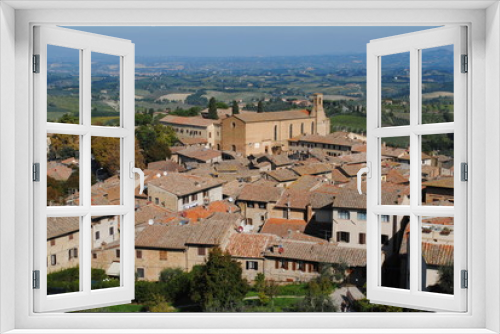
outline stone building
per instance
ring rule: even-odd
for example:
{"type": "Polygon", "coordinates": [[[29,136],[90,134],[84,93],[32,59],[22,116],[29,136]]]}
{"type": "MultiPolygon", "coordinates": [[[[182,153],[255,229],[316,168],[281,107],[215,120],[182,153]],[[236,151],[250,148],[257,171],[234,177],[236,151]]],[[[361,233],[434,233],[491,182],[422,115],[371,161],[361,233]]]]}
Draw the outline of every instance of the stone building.
{"type": "Polygon", "coordinates": [[[215,201],[222,200],[222,182],[210,177],[203,177],[192,175],[174,173],[170,173],[153,179],[148,183],[148,200],[156,205],[164,207],[175,212],[181,211],[188,208],[209,203],[215,201]]]}
{"type": "Polygon", "coordinates": [[[213,148],[219,149],[221,138],[221,125],[219,120],[207,119],[200,117],[187,117],[168,115],[160,120],[161,124],[172,127],[176,133],[177,137],[182,140],[189,139],[198,139],[203,141],[196,141],[199,143],[204,143],[210,147],[213,148]]]}
{"type": "Polygon", "coordinates": [[[279,154],[283,151],[288,151],[288,140],[297,136],[307,134],[327,135],[330,131],[330,121],[326,116],[323,107],[323,95],[318,93],[313,95],[313,106],[311,111],[305,110],[296,110],[272,112],[264,112],[260,113],[252,112],[237,114],[222,120],[222,150],[234,151],[245,156],[265,153],[266,154],[279,154]]]}
{"type": "Polygon", "coordinates": [[[77,217],[49,217],[47,220],[47,273],[50,273],[70,268],[79,266],[79,243],[80,219],[77,217]]]}

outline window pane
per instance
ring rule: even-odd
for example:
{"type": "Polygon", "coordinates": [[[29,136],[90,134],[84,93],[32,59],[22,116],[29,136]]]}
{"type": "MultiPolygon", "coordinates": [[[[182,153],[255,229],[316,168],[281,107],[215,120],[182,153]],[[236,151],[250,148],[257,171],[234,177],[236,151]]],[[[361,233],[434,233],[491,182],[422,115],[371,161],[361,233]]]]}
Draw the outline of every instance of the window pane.
{"type": "Polygon", "coordinates": [[[439,134],[437,135],[428,135],[422,136],[422,180],[423,192],[422,199],[423,205],[431,205],[450,206],[454,205],[454,147],[454,134],[439,134]]]}
{"type": "Polygon", "coordinates": [[[98,137],[92,137],[91,143],[92,163],[92,189],[92,205],[120,205],[120,177],[119,179],[121,157],[120,156],[120,138],[98,137]]]}
{"type": "Polygon", "coordinates": [[[422,217],[421,226],[421,247],[422,275],[421,290],[425,291],[448,294],[453,294],[454,276],[454,221],[453,217],[422,217]]]}
{"type": "Polygon", "coordinates": [[[409,289],[409,249],[410,245],[409,240],[409,216],[390,216],[387,222],[379,217],[381,249],[381,286],[405,289],[409,289]]]}
{"type": "Polygon", "coordinates": [[[109,126],[120,126],[120,57],[92,52],[92,63],[91,67],[92,75],[92,86],[91,88],[92,96],[91,109],[92,125],[109,126]]]}
{"type": "Polygon", "coordinates": [[[410,67],[409,63],[410,59],[409,52],[383,56],[381,58],[381,124],[383,127],[390,126],[395,126],[410,125],[410,120],[409,116],[410,112],[409,100],[410,92],[410,67]]]}
{"type": "Polygon", "coordinates": [[[91,228],[92,242],[91,259],[92,271],[91,286],[93,290],[120,286],[120,274],[121,270],[120,261],[120,216],[93,216],[91,228]]]}
{"type": "Polygon", "coordinates": [[[47,134],[47,206],[56,206],[79,205],[79,191],[80,187],[79,164],[79,147],[80,137],[76,135],[47,134]]]}
{"type": "Polygon", "coordinates": [[[59,294],[80,291],[80,256],[79,252],[80,248],[80,217],[49,217],[47,220],[47,294],[59,294]]]}
{"type": "Polygon", "coordinates": [[[80,60],[80,50],[57,46],[47,45],[47,121],[50,122],[79,124],[80,116],[80,68],[79,64],[80,60]]]}
{"type": "Polygon", "coordinates": [[[409,144],[410,140],[409,136],[400,137],[382,138],[381,143],[381,203],[383,205],[409,205],[410,183],[409,185],[410,163],[409,144]]]}
{"type": "Polygon", "coordinates": [[[422,66],[422,99],[421,103],[422,107],[422,124],[448,122],[453,122],[454,118],[454,102],[453,98],[454,92],[454,59],[453,45],[439,47],[421,50],[422,66]]]}

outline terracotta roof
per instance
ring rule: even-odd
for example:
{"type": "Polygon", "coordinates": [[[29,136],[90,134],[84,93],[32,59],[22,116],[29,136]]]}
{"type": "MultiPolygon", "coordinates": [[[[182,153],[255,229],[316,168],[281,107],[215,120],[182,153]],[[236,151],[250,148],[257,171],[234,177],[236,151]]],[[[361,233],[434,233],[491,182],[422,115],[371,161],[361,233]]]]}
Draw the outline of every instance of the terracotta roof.
{"type": "Polygon", "coordinates": [[[280,199],[281,195],[284,190],[283,188],[264,186],[255,185],[251,184],[247,184],[242,190],[237,200],[249,201],[264,202],[276,202],[280,199]]]}
{"type": "Polygon", "coordinates": [[[282,253],[276,251],[266,250],[265,255],[266,257],[283,258],[321,263],[345,263],[351,267],[359,267],[366,266],[366,250],[346,247],[340,247],[336,245],[325,242],[323,243],[317,243],[291,240],[287,239],[283,239],[280,243],[283,249],[282,253]]]}
{"type": "Polygon", "coordinates": [[[394,169],[390,169],[387,174],[386,177],[386,181],[389,182],[400,184],[407,183],[409,183],[409,179],[401,174],[398,170],[394,169]]]}
{"type": "Polygon", "coordinates": [[[180,143],[181,143],[184,145],[196,145],[207,144],[207,142],[208,142],[206,138],[185,138],[179,137],[178,139],[180,143]]]}
{"type": "Polygon", "coordinates": [[[357,154],[352,154],[339,156],[340,159],[344,162],[348,164],[366,163],[366,153],[359,153],[357,154]]]}
{"type": "Polygon", "coordinates": [[[280,182],[284,182],[296,180],[300,177],[296,173],[290,169],[278,169],[280,170],[275,170],[264,172],[272,178],[280,182]]]}
{"type": "Polygon", "coordinates": [[[337,168],[332,171],[332,179],[337,183],[344,183],[349,182],[350,179],[346,177],[343,173],[340,172],[338,168],[337,168]]]}
{"type": "Polygon", "coordinates": [[[366,152],[367,148],[367,145],[365,144],[355,144],[357,145],[353,145],[351,149],[352,152],[366,152]]]}
{"type": "Polygon", "coordinates": [[[357,176],[357,172],[362,168],[366,166],[366,164],[362,163],[364,164],[346,164],[341,167],[338,167],[338,169],[348,176],[351,177],[357,176]]]}
{"type": "Polygon", "coordinates": [[[432,218],[422,219],[422,224],[426,224],[443,225],[454,225],[454,218],[452,217],[434,217],[432,218]]]}
{"type": "Polygon", "coordinates": [[[135,244],[135,248],[149,248],[172,249],[185,249],[185,243],[193,227],[188,225],[147,225],[143,231],[136,233],[135,244]]]}
{"type": "Polygon", "coordinates": [[[386,148],[382,148],[382,152],[380,153],[384,156],[393,157],[399,158],[401,156],[402,156],[407,153],[406,149],[389,147],[389,146],[384,147],[386,148]]]}
{"type": "Polygon", "coordinates": [[[241,215],[236,213],[225,213],[217,212],[201,223],[194,226],[192,232],[186,240],[186,244],[193,244],[216,245],[223,243],[224,239],[229,236],[230,230],[234,231],[236,226],[242,219],[241,215]]]}
{"type": "Polygon", "coordinates": [[[307,224],[304,220],[294,219],[269,218],[261,228],[261,233],[266,233],[279,236],[285,238],[289,236],[289,231],[295,231],[304,232],[307,224]]]}
{"type": "MultiPolygon", "coordinates": [[[[427,264],[437,266],[449,265],[454,263],[454,246],[451,244],[447,244],[436,242],[427,242],[423,241],[421,246],[422,256],[427,264]]],[[[400,249],[399,254],[404,255],[408,254],[408,241],[410,234],[410,224],[408,223],[405,228],[400,249]]]]}
{"type": "Polygon", "coordinates": [[[332,166],[326,163],[309,163],[311,164],[307,164],[300,166],[296,166],[292,168],[292,170],[301,176],[305,175],[309,175],[326,174],[331,173],[331,172],[333,168],[332,166]]]}
{"type": "Polygon", "coordinates": [[[289,165],[293,163],[293,161],[289,159],[287,155],[285,154],[282,154],[278,155],[267,155],[263,158],[266,159],[273,163],[274,165],[279,166],[289,165]]]}
{"type": "Polygon", "coordinates": [[[290,189],[286,189],[279,200],[276,204],[276,207],[286,208],[288,207],[296,209],[305,209],[310,203],[310,198],[311,192],[306,192],[299,190],[290,189]]]}
{"type": "Polygon", "coordinates": [[[80,221],[79,217],[47,217],[47,240],[55,238],[79,231],[80,221]]]}
{"type": "Polygon", "coordinates": [[[452,177],[446,177],[439,179],[425,182],[421,185],[428,187],[445,188],[454,188],[454,178],[452,177]]]}
{"type": "Polygon", "coordinates": [[[210,149],[202,148],[187,148],[185,149],[177,152],[178,155],[186,156],[187,157],[197,160],[201,162],[205,162],[216,158],[221,157],[222,153],[219,151],[210,149]]]}
{"type": "Polygon", "coordinates": [[[55,162],[56,161],[51,161],[47,163],[47,176],[52,178],[58,181],[67,181],[73,172],[73,169],[72,169],[61,163],[55,162]]]}
{"type": "Polygon", "coordinates": [[[358,144],[361,142],[358,140],[354,140],[348,137],[343,136],[339,136],[338,133],[330,133],[332,134],[324,135],[312,134],[299,136],[291,139],[288,141],[295,142],[303,142],[323,144],[344,146],[351,147],[356,144],[358,144]]]}
{"type": "Polygon", "coordinates": [[[213,178],[190,175],[175,173],[170,173],[166,176],[162,176],[158,178],[152,180],[148,182],[148,186],[155,186],[178,196],[182,196],[194,193],[197,193],[204,190],[213,188],[222,185],[222,182],[213,178]]]}
{"type": "Polygon", "coordinates": [[[422,242],[421,249],[422,247],[422,255],[426,263],[432,265],[439,266],[448,265],[452,265],[454,260],[454,245],[448,245],[422,242]]]}
{"type": "Polygon", "coordinates": [[[242,113],[232,116],[246,123],[255,122],[278,121],[285,120],[302,119],[306,119],[310,118],[308,110],[292,110],[288,111],[264,112],[260,113],[254,112],[242,113]]]}
{"type": "Polygon", "coordinates": [[[161,160],[163,161],[159,161],[148,163],[147,169],[154,170],[158,170],[170,172],[181,172],[185,171],[185,168],[177,163],[173,161],[169,160],[161,160]]]}
{"type": "Polygon", "coordinates": [[[144,224],[149,223],[149,219],[158,220],[165,218],[167,214],[174,214],[170,210],[151,204],[139,207],[135,212],[135,225],[144,224]]]}
{"type": "Polygon", "coordinates": [[[260,233],[236,233],[231,236],[228,244],[226,249],[231,255],[235,257],[256,258],[263,258],[263,253],[270,243],[276,240],[276,236],[260,233]]]}
{"type": "Polygon", "coordinates": [[[211,125],[215,122],[215,120],[202,118],[203,117],[187,117],[167,115],[159,121],[167,125],[183,125],[201,127],[207,127],[211,125]]]}
{"type": "Polygon", "coordinates": [[[298,190],[309,191],[314,188],[319,186],[324,183],[323,182],[325,177],[324,176],[304,175],[298,179],[288,186],[288,189],[298,190]]]}
{"type": "Polygon", "coordinates": [[[232,198],[235,199],[240,195],[241,191],[246,185],[246,183],[238,181],[239,180],[234,180],[226,183],[222,186],[222,191],[224,196],[227,196],[232,198]]]}
{"type": "Polygon", "coordinates": [[[206,206],[199,206],[188,209],[181,212],[181,216],[188,219],[195,221],[201,218],[206,218],[212,216],[216,212],[230,212],[235,213],[240,211],[239,207],[234,204],[222,200],[220,201],[215,201],[210,203],[206,206]]]}
{"type": "Polygon", "coordinates": [[[311,206],[314,209],[318,209],[325,208],[325,207],[333,205],[333,202],[335,198],[335,196],[331,194],[313,191],[310,196],[310,200],[311,206]]]}
{"type": "Polygon", "coordinates": [[[251,183],[251,184],[259,186],[261,186],[276,187],[278,184],[279,183],[274,180],[267,180],[262,178],[256,181],[251,183]]]}

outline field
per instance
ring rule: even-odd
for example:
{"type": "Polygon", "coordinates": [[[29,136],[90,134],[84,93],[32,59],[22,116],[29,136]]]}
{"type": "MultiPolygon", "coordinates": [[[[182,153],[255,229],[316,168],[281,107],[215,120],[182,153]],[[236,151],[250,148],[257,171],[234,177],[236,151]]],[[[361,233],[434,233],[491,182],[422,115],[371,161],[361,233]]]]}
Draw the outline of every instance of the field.
{"type": "Polygon", "coordinates": [[[331,125],[332,129],[338,130],[345,129],[349,129],[350,131],[361,132],[366,131],[366,117],[360,115],[348,114],[343,114],[339,115],[331,116],[331,125]]]}
{"type": "Polygon", "coordinates": [[[172,93],[170,94],[162,95],[155,100],[160,101],[167,100],[172,101],[180,101],[184,102],[187,97],[193,93],[172,93]]]}
{"type": "Polygon", "coordinates": [[[442,97],[453,97],[453,92],[443,91],[434,91],[436,92],[427,93],[423,93],[422,96],[423,99],[432,99],[442,97]]]}

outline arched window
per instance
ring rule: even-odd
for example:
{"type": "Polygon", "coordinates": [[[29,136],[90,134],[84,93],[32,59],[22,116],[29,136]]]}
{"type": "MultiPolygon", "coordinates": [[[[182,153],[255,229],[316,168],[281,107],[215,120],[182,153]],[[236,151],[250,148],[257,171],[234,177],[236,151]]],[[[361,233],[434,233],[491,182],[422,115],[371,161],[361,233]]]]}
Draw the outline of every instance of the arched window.
{"type": "Polygon", "coordinates": [[[289,138],[292,138],[293,136],[293,124],[290,124],[289,129],[289,138]]]}
{"type": "Polygon", "coordinates": [[[235,122],[232,122],[231,126],[232,124],[232,128],[235,128],[236,126],[235,122]]]}
{"type": "Polygon", "coordinates": [[[231,145],[231,150],[235,152],[236,150],[236,146],[235,145],[231,145]]]}
{"type": "Polygon", "coordinates": [[[276,124],[274,127],[274,140],[277,141],[278,139],[278,128],[276,124]]]}
{"type": "Polygon", "coordinates": [[[314,130],[316,129],[314,128],[315,126],[313,121],[311,124],[311,134],[314,134],[316,132],[314,130]]]}
{"type": "Polygon", "coordinates": [[[304,134],[304,123],[301,123],[301,134],[304,134]]]}

